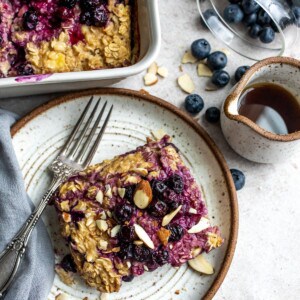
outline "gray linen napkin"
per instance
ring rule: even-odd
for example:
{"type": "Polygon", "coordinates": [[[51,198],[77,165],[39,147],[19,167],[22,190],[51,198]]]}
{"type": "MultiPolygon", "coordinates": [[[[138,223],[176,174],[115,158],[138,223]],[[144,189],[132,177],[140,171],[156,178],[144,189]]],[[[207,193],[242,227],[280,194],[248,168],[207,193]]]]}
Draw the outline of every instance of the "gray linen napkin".
{"type": "MultiPolygon", "coordinates": [[[[16,120],[16,115],[4,111],[0,109],[0,251],[2,251],[8,243],[17,232],[30,214],[33,208],[33,205],[25,191],[22,175],[11,142],[10,127],[16,120]]],[[[14,281],[3,299],[8,300],[42,300],[46,299],[50,291],[54,277],[54,257],[53,248],[47,231],[41,219],[32,233],[25,255],[14,281]]]]}

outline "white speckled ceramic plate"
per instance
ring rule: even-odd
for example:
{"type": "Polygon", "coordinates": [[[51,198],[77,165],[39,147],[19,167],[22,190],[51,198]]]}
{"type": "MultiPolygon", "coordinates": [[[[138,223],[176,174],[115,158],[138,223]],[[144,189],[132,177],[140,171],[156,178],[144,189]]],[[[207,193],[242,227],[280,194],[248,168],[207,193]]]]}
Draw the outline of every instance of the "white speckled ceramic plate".
{"type": "MultiPolygon", "coordinates": [[[[202,298],[211,299],[221,284],[229,268],[234,252],[237,237],[238,217],[236,195],[232,179],[225,162],[216,146],[200,126],[189,117],[170,104],[155,97],[128,90],[103,89],[101,90],[87,91],[66,96],[53,101],[35,110],[16,124],[12,130],[14,147],[23,173],[27,190],[34,203],[38,203],[50,182],[50,175],[46,168],[56,155],[70,133],[91,94],[101,95],[102,99],[114,104],[114,111],[96,156],[92,162],[95,163],[133,149],[144,143],[151,130],[162,128],[174,138],[174,143],[178,146],[185,161],[203,189],[212,223],[219,226],[225,241],[222,247],[210,253],[207,258],[215,268],[215,273],[211,276],[200,275],[192,270],[186,265],[176,269],[169,266],[165,266],[151,273],[146,273],[133,281],[129,283],[124,282],[120,292],[110,295],[110,299],[153,299],[198,299],[202,298]]],[[[56,295],[63,293],[69,296],[69,299],[100,299],[100,293],[94,289],[87,287],[80,278],[76,278],[76,284],[70,287],[61,282],[57,276],[48,299],[54,299],[56,295]]],[[[67,249],[59,233],[57,218],[53,207],[48,207],[44,215],[44,221],[50,232],[57,255],[59,261],[67,249]]]]}

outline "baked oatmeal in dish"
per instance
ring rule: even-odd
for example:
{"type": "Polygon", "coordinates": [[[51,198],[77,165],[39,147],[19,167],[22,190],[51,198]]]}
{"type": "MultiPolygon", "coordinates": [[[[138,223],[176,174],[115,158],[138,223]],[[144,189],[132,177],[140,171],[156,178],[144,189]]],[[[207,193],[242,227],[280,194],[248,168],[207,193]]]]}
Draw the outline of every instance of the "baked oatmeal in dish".
{"type": "Polygon", "coordinates": [[[134,40],[135,25],[133,21],[135,13],[135,0],[4,0],[0,0],[0,77],[8,77],[21,75],[48,74],[59,72],[66,72],[121,67],[131,65],[136,58],[137,46],[134,40]]]}
{"type": "Polygon", "coordinates": [[[62,234],[68,242],[73,260],[79,273],[85,280],[88,285],[95,287],[102,292],[110,293],[119,291],[122,281],[130,281],[146,272],[154,270],[166,264],[178,267],[197,256],[202,252],[208,252],[222,245],[223,241],[218,227],[211,225],[207,215],[208,213],[201,191],[190,171],[183,162],[178,149],[171,141],[170,136],[166,135],[156,141],[148,139],[146,144],[132,151],[88,168],[70,179],[60,186],[54,198],[55,207],[58,213],[62,229],[62,234]]]}

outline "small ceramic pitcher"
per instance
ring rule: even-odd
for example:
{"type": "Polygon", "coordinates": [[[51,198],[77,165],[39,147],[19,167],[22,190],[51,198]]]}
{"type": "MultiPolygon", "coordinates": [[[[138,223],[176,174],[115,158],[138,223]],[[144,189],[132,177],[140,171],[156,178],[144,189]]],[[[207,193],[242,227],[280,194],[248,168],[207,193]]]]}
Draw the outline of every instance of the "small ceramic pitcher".
{"type": "Polygon", "coordinates": [[[293,157],[293,155],[300,152],[300,131],[282,135],[273,133],[265,130],[249,119],[244,116],[238,114],[239,99],[245,88],[256,83],[264,83],[268,82],[278,84],[289,90],[295,96],[300,106],[300,61],[286,57],[272,57],[261,61],[252,66],[234,88],[224,102],[221,114],[221,125],[224,136],[231,147],[240,155],[252,161],[263,163],[273,163],[282,162],[293,157]]]}

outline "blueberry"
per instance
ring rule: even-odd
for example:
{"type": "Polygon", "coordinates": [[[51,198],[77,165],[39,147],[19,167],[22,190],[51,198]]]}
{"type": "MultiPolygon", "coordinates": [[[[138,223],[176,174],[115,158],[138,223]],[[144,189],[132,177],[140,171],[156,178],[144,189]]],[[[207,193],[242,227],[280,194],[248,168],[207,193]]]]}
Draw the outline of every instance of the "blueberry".
{"type": "Polygon", "coordinates": [[[188,112],[192,114],[196,114],[200,112],[203,108],[204,106],[204,102],[202,98],[199,95],[195,94],[189,94],[185,99],[185,108],[188,112]]]}
{"type": "Polygon", "coordinates": [[[249,68],[251,67],[249,66],[240,66],[240,68],[239,66],[235,72],[235,78],[236,82],[238,82],[249,68]]]}
{"type": "MultiPolygon", "coordinates": [[[[73,15],[73,14],[72,10],[69,9],[65,7],[59,7],[56,13],[57,17],[62,21],[70,19],[73,15]]],[[[52,22],[53,24],[53,21],[52,22]]]]}
{"type": "Polygon", "coordinates": [[[262,30],[262,27],[258,24],[253,24],[250,28],[248,33],[251,38],[256,38],[254,39],[258,38],[262,30]]]}
{"type": "Polygon", "coordinates": [[[263,28],[259,36],[261,42],[264,43],[270,43],[274,40],[275,36],[275,34],[274,30],[270,27],[266,27],[264,28],[263,28]]]}
{"type": "Polygon", "coordinates": [[[63,269],[67,272],[71,272],[76,273],[77,269],[76,271],[76,266],[74,262],[73,257],[69,254],[65,256],[64,257],[61,262],[60,264],[63,269]]]}
{"type": "Polygon", "coordinates": [[[293,5],[295,6],[292,7],[292,11],[294,15],[295,23],[299,28],[300,26],[300,6],[293,5]]]}
{"type": "Polygon", "coordinates": [[[250,26],[256,23],[257,19],[257,13],[252,13],[250,14],[245,16],[243,20],[243,22],[246,26],[250,26]]]}
{"type": "Polygon", "coordinates": [[[241,22],[244,16],[244,14],[239,5],[235,4],[230,4],[225,8],[223,13],[224,17],[225,20],[229,23],[237,23],[241,22]]]}
{"type": "Polygon", "coordinates": [[[122,242],[130,242],[134,240],[135,236],[135,232],[133,226],[125,226],[125,225],[121,227],[119,232],[118,235],[118,239],[122,242]]]}
{"type": "Polygon", "coordinates": [[[198,39],[193,42],[191,46],[191,51],[193,56],[198,59],[205,59],[209,54],[211,50],[211,47],[207,40],[203,39],[198,39]]]}
{"type": "Polygon", "coordinates": [[[280,19],[279,24],[282,29],[284,29],[288,26],[292,24],[293,20],[288,17],[284,17],[280,19]]]}
{"type": "Polygon", "coordinates": [[[66,7],[70,9],[74,7],[75,7],[75,6],[77,2],[77,0],[60,0],[59,3],[60,6],[62,6],[66,7]]]}
{"type": "Polygon", "coordinates": [[[148,248],[144,246],[139,246],[135,245],[134,248],[133,252],[133,256],[135,260],[141,262],[145,262],[149,260],[151,255],[151,250],[148,248]]]}
{"type": "Polygon", "coordinates": [[[239,4],[241,1],[242,0],[227,0],[232,4],[239,4]]]}
{"type": "Polygon", "coordinates": [[[108,14],[107,10],[103,7],[98,7],[94,9],[93,14],[93,25],[99,27],[103,27],[107,24],[108,20],[108,14]]]}
{"type": "Polygon", "coordinates": [[[158,264],[160,266],[161,266],[169,262],[169,253],[168,251],[163,249],[160,249],[156,251],[152,254],[152,260],[158,264]]]}
{"type": "Polygon", "coordinates": [[[242,5],[243,10],[245,14],[250,14],[254,12],[257,12],[259,10],[260,6],[255,0],[243,0],[241,5],[242,5]]]}
{"type": "Polygon", "coordinates": [[[122,244],[121,242],[120,247],[120,251],[117,253],[118,257],[124,260],[128,259],[133,257],[133,244],[122,244]]]}
{"type": "Polygon", "coordinates": [[[172,224],[174,225],[169,225],[165,227],[169,230],[170,230],[171,234],[170,233],[169,241],[172,242],[178,241],[183,237],[184,233],[184,229],[180,225],[172,224]]]}
{"type": "Polygon", "coordinates": [[[220,51],[217,51],[210,54],[207,59],[207,65],[213,70],[218,70],[222,69],[226,66],[227,62],[227,58],[226,54],[220,51]]]}
{"type": "Polygon", "coordinates": [[[18,75],[24,76],[33,75],[34,73],[34,72],[33,68],[29,65],[25,63],[23,64],[22,64],[17,67],[16,68],[18,75]]]}
{"type": "Polygon", "coordinates": [[[93,14],[91,12],[87,11],[83,11],[80,15],[80,23],[83,24],[88,25],[86,26],[91,26],[93,23],[93,14]]]}
{"type": "Polygon", "coordinates": [[[127,186],[125,189],[125,193],[124,198],[129,201],[132,202],[133,200],[134,190],[135,192],[136,185],[129,185],[131,186],[127,186]]]}
{"type": "Polygon", "coordinates": [[[101,4],[101,0],[80,0],[80,5],[82,9],[91,11],[101,4]]]}
{"type": "Polygon", "coordinates": [[[130,205],[127,203],[122,204],[116,205],[115,209],[114,210],[114,216],[117,221],[121,223],[125,222],[130,220],[133,214],[134,210],[134,208],[130,205]]]}
{"type": "Polygon", "coordinates": [[[177,194],[183,193],[182,192],[184,187],[184,183],[182,178],[181,176],[177,174],[173,174],[168,180],[167,183],[168,187],[172,190],[177,194]]]}
{"type": "Polygon", "coordinates": [[[219,121],[220,117],[220,110],[216,107],[211,107],[207,109],[205,115],[206,120],[211,123],[217,123],[219,121]]]}
{"type": "Polygon", "coordinates": [[[167,187],[163,181],[155,180],[153,180],[151,184],[152,191],[155,197],[159,199],[162,199],[164,191],[165,191],[167,187]]]}
{"type": "Polygon", "coordinates": [[[175,210],[181,203],[182,205],[181,200],[179,194],[174,191],[170,189],[164,193],[164,200],[163,200],[168,206],[170,210],[171,211],[175,210]]]}
{"type": "Polygon", "coordinates": [[[260,9],[258,13],[257,22],[258,24],[262,26],[262,27],[270,24],[271,20],[270,16],[268,14],[265,10],[261,9],[260,9]]]}
{"type": "Polygon", "coordinates": [[[85,216],[85,214],[83,212],[79,211],[71,211],[71,216],[72,222],[75,222],[76,223],[82,220],[85,216]]]}
{"type": "Polygon", "coordinates": [[[132,275],[123,276],[122,279],[124,282],[130,282],[134,279],[134,275],[130,274],[132,275]]]}
{"type": "Polygon", "coordinates": [[[234,169],[230,169],[230,171],[232,175],[235,186],[235,187],[237,191],[243,188],[245,184],[245,175],[240,170],[234,169]]]}
{"type": "Polygon", "coordinates": [[[27,11],[23,14],[23,28],[26,30],[30,30],[30,31],[35,29],[38,23],[38,16],[36,11],[32,9],[27,11]]]}
{"type": "Polygon", "coordinates": [[[217,17],[217,15],[213,9],[207,9],[203,14],[203,18],[201,18],[201,23],[205,28],[206,26],[206,25],[204,21],[203,20],[204,17],[204,20],[209,21],[207,20],[213,16],[217,17]]]}
{"type": "Polygon", "coordinates": [[[214,71],[211,79],[212,83],[218,87],[223,87],[227,85],[229,83],[230,79],[230,75],[226,71],[222,70],[216,70],[218,71],[214,71]]]}
{"type": "Polygon", "coordinates": [[[168,212],[168,206],[165,202],[158,200],[153,200],[149,206],[148,209],[148,213],[153,216],[159,218],[161,218],[165,216],[168,212]]]}

